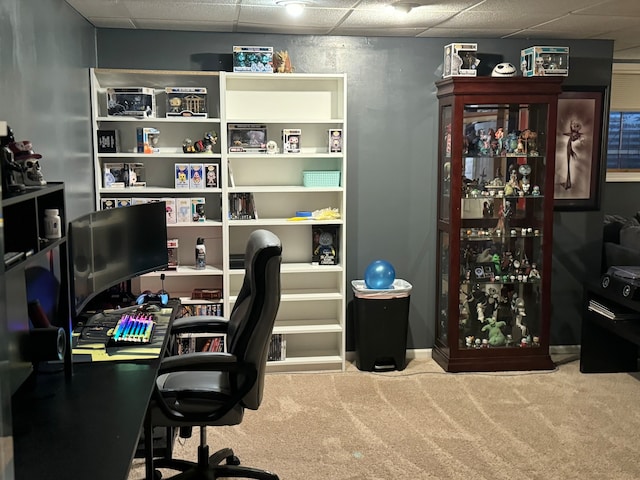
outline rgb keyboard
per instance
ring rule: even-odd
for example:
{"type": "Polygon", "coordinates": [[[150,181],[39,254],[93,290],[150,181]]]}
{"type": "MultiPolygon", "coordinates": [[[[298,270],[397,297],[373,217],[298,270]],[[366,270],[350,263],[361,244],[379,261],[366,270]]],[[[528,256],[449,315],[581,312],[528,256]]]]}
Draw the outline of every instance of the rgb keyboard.
{"type": "Polygon", "coordinates": [[[125,313],[120,317],[113,330],[109,343],[113,345],[134,344],[143,344],[151,342],[155,323],[153,314],[145,313],[125,313]]]}

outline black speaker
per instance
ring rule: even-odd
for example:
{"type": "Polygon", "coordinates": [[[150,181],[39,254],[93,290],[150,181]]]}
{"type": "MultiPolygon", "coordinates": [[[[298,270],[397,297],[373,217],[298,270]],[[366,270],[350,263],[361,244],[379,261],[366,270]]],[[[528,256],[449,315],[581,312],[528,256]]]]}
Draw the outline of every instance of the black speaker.
{"type": "Polygon", "coordinates": [[[30,361],[35,362],[54,360],[63,360],[66,349],[66,334],[64,329],[56,327],[47,327],[45,328],[35,328],[30,331],[29,340],[28,356],[30,361]]]}

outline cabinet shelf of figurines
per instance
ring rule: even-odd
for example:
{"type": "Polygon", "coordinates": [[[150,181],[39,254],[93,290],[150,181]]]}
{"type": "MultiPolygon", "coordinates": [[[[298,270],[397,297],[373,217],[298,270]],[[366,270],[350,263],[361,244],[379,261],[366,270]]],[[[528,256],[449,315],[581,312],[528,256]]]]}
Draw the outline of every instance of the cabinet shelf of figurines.
{"type": "Polygon", "coordinates": [[[540,370],[554,368],[549,353],[549,340],[554,163],[557,99],[561,89],[561,80],[553,78],[474,78],[454,77],[437,82],[440,122],[439,133],[438,234],[436,334],[433,357],[446,371],[540,370]]]}

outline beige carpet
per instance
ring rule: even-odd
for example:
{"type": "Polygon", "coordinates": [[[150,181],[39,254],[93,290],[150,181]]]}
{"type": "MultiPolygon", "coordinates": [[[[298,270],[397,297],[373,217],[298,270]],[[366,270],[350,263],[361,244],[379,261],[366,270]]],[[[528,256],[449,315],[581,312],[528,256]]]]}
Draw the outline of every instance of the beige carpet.
{"type": "MultiPolygon", "coordinates": [[[[431,360],[413,360],[403,372],[376,373],[360,372],[352,366],[344,373],[271,374],[267,376],[265,398],[259,411],[248,411],[240,426],[207,429],[211,447],[230,446],[245,464],[274,471],[283,480],[392,480],[439,479],[482,480],[519,479],[552,480],[585,479],[640,480],[640,377],[627,374],[580,374],[578,360],[560,364],[556,371],[483,374],[446,374],[431,360]]],[[[183,444],[176,442],[176,456],[194,459],[198,440],[195,434],[183,444]]],[[[136,459],[129,480],[144,478],[143,464],[136,459]]]]}

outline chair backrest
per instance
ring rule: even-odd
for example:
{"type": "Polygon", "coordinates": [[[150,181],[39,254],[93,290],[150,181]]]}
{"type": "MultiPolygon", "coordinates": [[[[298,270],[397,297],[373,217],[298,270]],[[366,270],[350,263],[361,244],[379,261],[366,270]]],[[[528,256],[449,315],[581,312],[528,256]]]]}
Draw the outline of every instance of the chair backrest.
{"type": "Polygon", "coordinates": [[[243,283],[229,319],[227,344],[228,352],[234,354],[240,361],[254,365],[257,372],[257,379],[254,386],[243,399],[243,405],[250,409],[258,409],[262,399],[268,350],[276,317],[280,302],[281,290],[280,273],[282,249],[280,239],[269,230],[254,230],[248,238],[245,253],[245,274],[243,283]]]}

